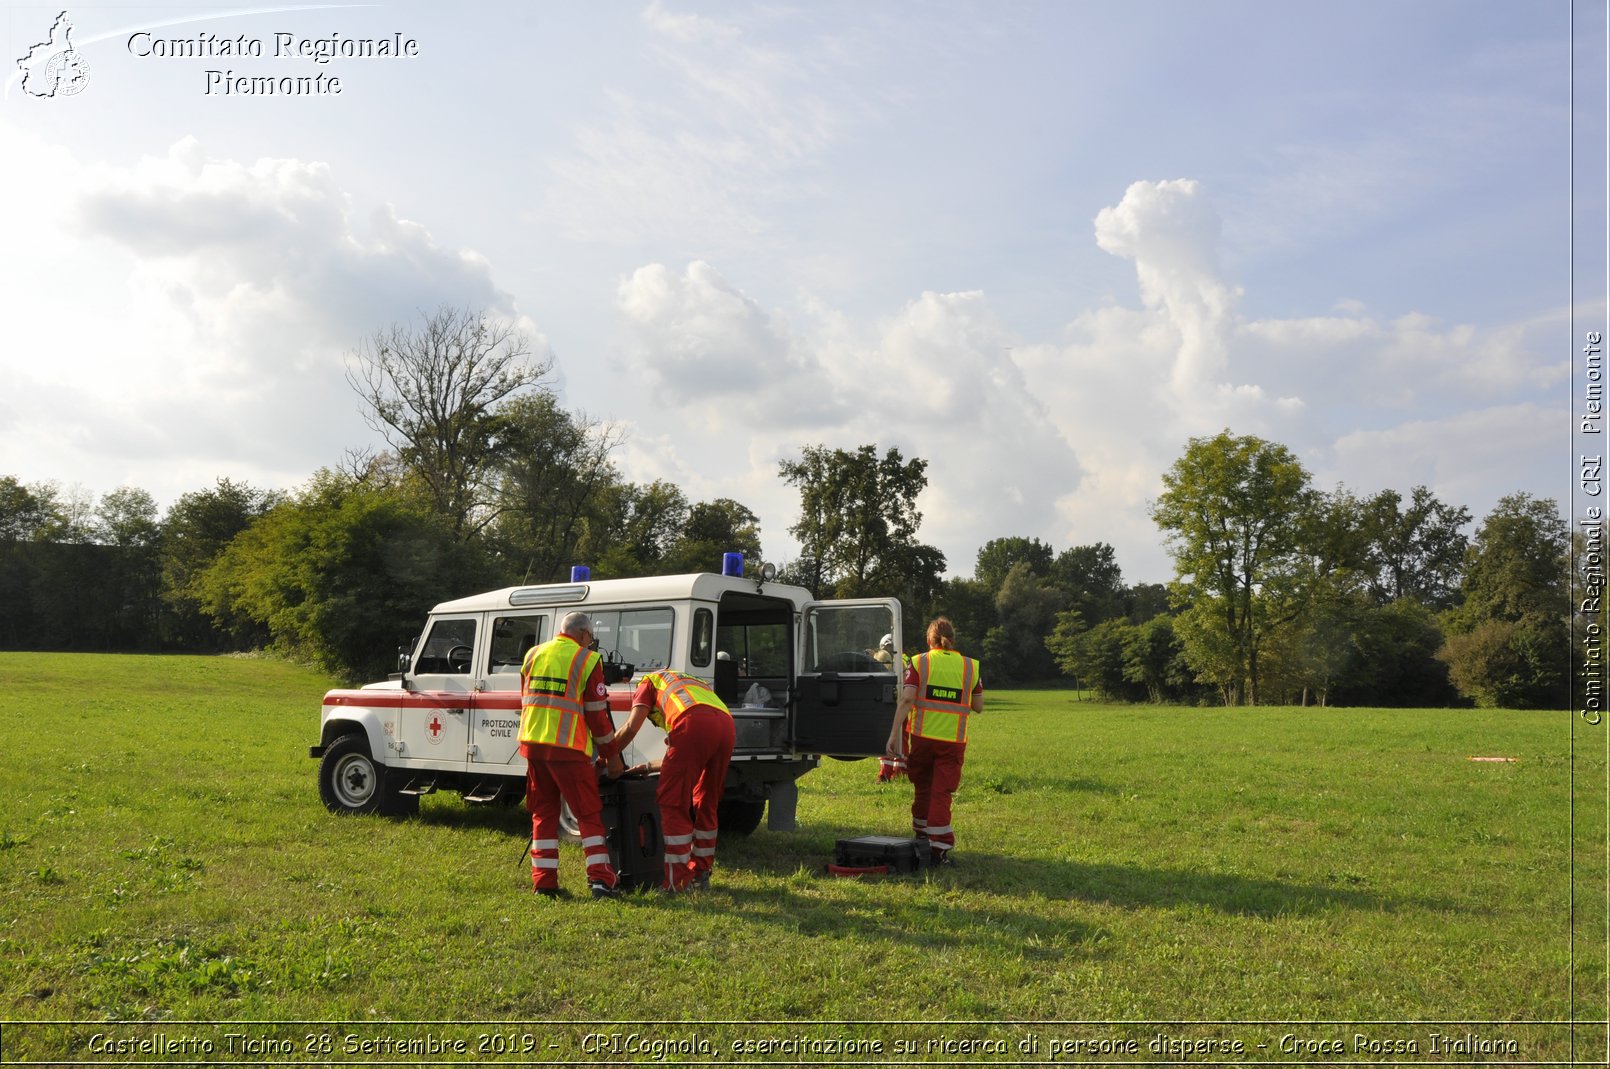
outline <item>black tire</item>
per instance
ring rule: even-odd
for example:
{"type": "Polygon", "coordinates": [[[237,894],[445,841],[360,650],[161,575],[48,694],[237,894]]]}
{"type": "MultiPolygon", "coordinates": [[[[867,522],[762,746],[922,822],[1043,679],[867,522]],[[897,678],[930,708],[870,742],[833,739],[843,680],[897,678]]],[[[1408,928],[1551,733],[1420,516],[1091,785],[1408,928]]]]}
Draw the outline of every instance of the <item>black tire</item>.
{"type": "Polygon", "coordinates": [[[418,811],[418,795],[401,795],[388,781],[388,769],[374,760],[363,734],[349,734],[340,737],[326,749],[320,764],[319,785],[321,799],[331,813],[355,814],[409,815],[418,811]]]}
{"type": "Polygon", "coordinates": [[[758,829],[765,812],[765,800],[751,800],[743,798],[723,798],[718,810],[719,831],[721,835],[732,834],[748,836],[758,829]]]}

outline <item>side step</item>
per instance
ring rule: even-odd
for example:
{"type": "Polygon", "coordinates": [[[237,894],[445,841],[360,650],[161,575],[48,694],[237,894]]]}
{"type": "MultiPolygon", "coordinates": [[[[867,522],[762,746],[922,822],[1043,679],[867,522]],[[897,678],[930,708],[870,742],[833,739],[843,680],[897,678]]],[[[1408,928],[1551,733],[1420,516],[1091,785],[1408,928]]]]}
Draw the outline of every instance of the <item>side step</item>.
{"type": "Polygon", "coordinates": [[[427,780],[416,779],[411,781],[405,786],[399,789],[398,794],[420,796],[436,792],[437,788],[434,778],[427,780]]]}
{"type": "Polygon", "coordinates": [[[471,790],[463,794],[464,800],[468,803],[487,803],[495,800],[501,792],[502,788],[496,780],[480,782],[471,790]]]}

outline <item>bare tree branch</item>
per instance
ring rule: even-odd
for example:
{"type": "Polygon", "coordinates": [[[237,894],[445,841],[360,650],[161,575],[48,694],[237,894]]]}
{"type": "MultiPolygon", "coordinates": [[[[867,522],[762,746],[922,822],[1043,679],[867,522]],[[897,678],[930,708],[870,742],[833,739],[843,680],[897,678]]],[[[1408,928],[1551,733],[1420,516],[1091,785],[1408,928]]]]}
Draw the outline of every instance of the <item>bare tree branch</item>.
{"type": "Polygon", "coordinates": [[[396,324],[378,332],[355,351],[357,367],[348,367],[347,380],[364,404],[366,421],[384,437],[425,489],[435,509],[448,519],[456,537],[462,538],[479,526],[477,515],[488,506],[488,472],[493,463],[497,413],[502,402],[540,385],[553,368],[550,360],[532,360],[530,340],[512,322],[487,318],[482,311],[444,305],[415,324],[396,324]]]}

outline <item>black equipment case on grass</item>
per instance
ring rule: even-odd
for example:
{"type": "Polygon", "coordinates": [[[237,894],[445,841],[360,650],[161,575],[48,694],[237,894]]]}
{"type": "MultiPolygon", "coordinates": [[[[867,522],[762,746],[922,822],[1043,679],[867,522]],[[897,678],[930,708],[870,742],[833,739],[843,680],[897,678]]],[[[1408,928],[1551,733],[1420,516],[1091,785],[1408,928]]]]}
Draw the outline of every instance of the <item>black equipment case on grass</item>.
{"type": "Polygon", "coordinates": [[[607,831],[609,852],[624,889],[653,888],[661,883],[663,876],[663,843],[660,812],[656,799],[659,778],[655,775],[643,778],[630,777],[600,784],[604,821],[607,831]]]}
{"type": "Polygon", "coordinates": [[[913,872],[920,868],[923,861],[917,839],[875,835],[836,841],[835,862],[829,866],[829,871],[835,875],[855,875],[885,873],[897,874],[913,872]]]}

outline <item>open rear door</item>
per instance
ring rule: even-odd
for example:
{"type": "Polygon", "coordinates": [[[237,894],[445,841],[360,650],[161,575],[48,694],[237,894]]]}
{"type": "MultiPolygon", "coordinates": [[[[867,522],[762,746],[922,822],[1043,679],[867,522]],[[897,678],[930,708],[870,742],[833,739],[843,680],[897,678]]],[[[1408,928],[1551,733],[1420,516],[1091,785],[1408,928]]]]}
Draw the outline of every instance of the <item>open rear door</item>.
{"type": "Polygon", "coordinates": [[[803,609],[798,637],[796,693],[792,746],[796,752],[848,757],[874,756],[883,753],[893,719],[903,671],[900,603],[895,599],[853,599],[807,603],[803,609]],[[879,659],[880,644],[885,636],[892,636],[895,648],[889,661],[879,659]]]}

